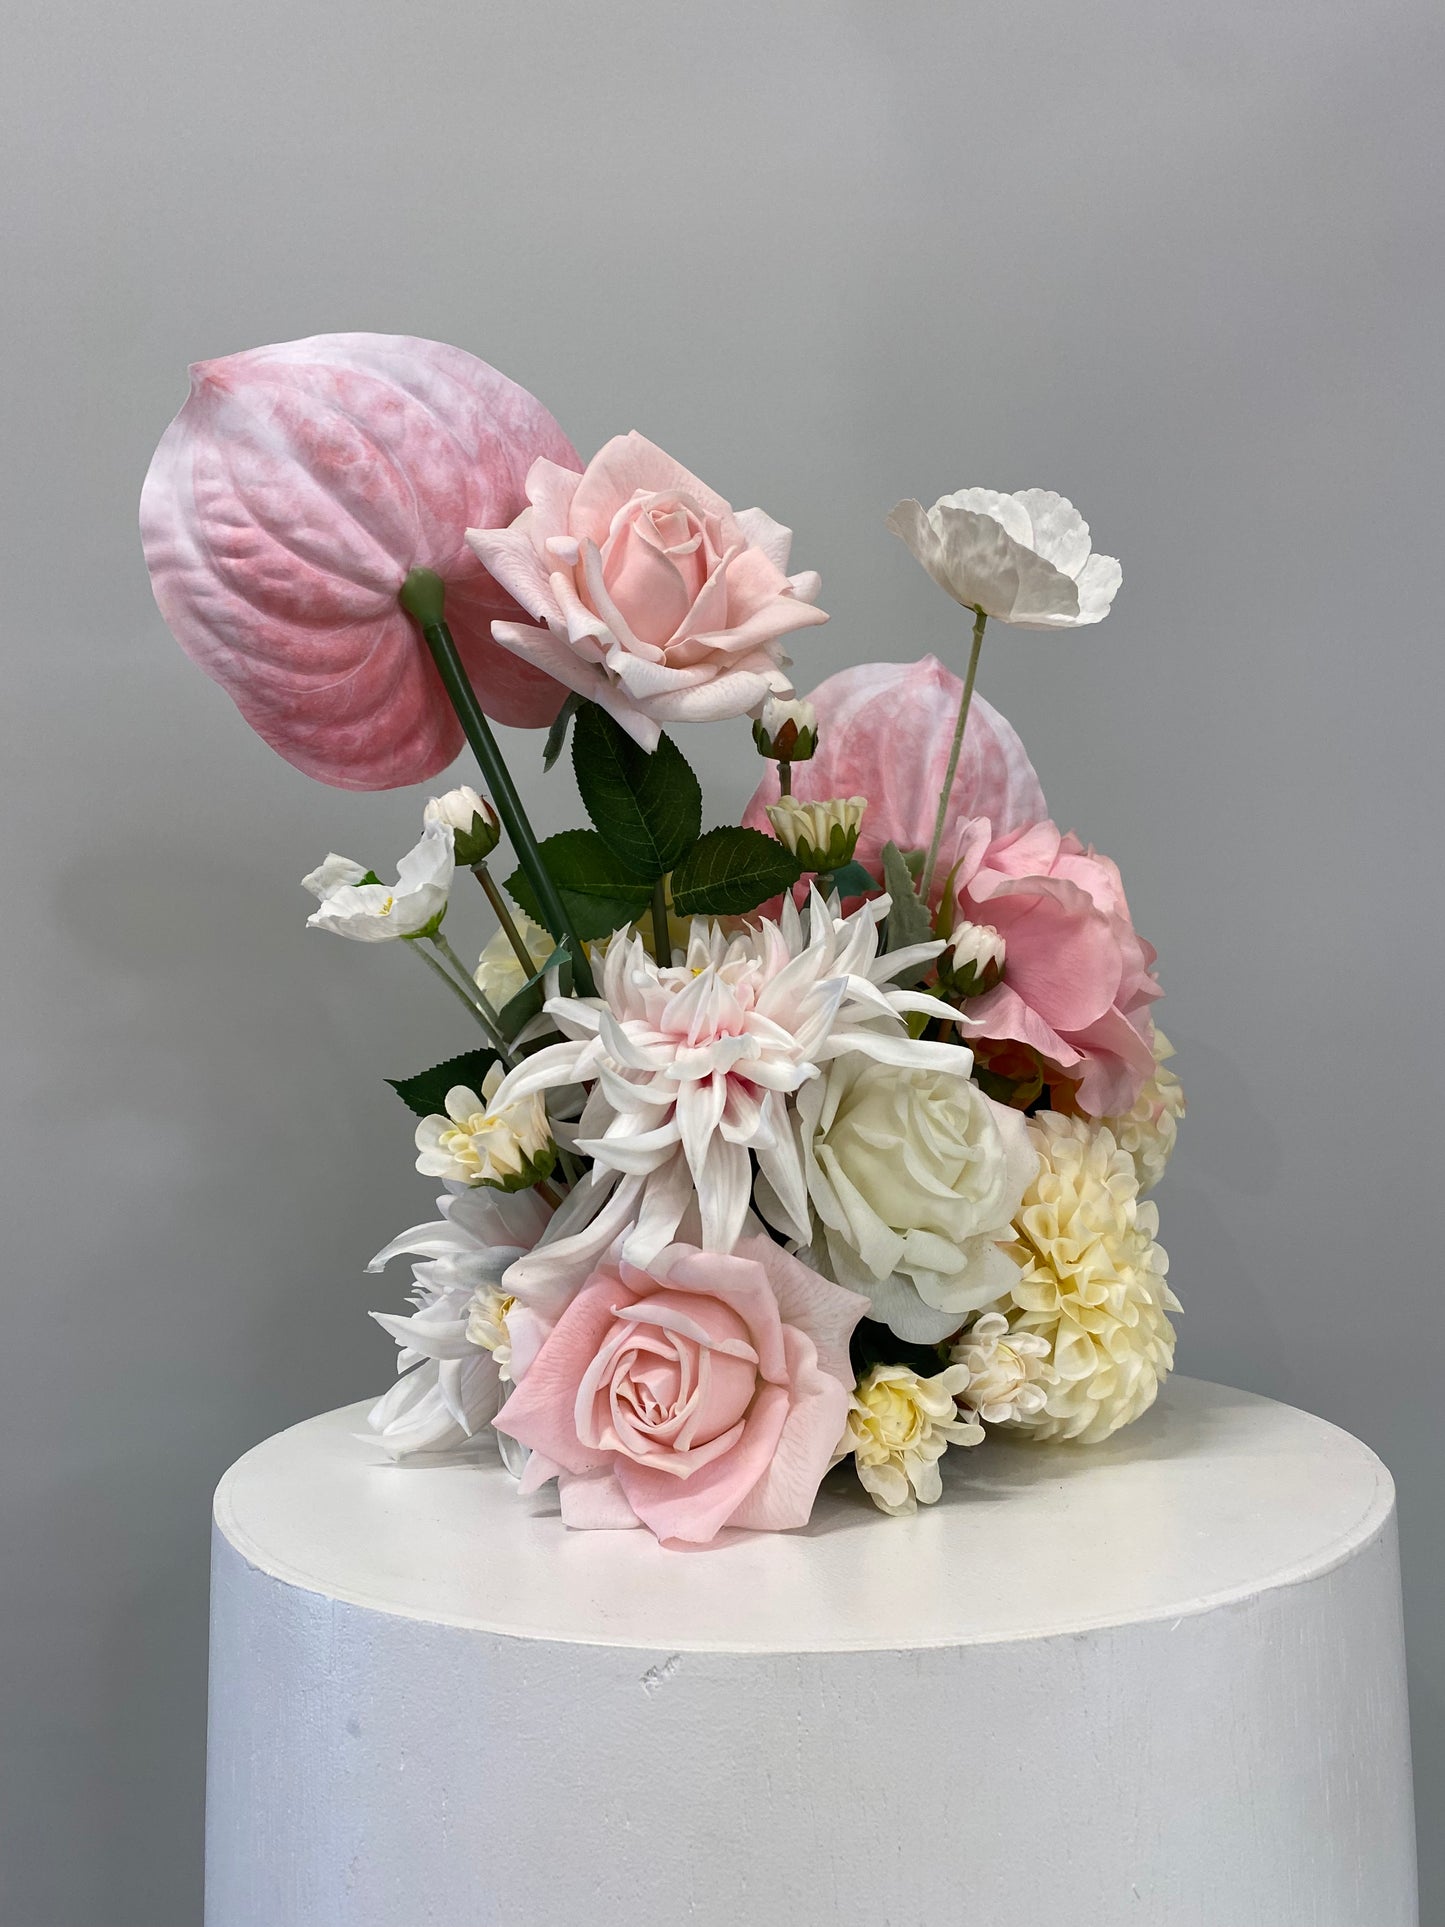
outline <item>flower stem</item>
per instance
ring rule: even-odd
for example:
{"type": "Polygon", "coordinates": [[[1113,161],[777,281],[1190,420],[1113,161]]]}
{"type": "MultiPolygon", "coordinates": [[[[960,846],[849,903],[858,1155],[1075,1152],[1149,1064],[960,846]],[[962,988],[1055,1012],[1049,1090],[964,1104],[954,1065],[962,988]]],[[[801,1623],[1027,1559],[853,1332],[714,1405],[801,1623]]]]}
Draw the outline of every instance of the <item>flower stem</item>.
{"type": "Polygon", "coordinates": [[[470,994],[439,959],[421,947],[422,940],[411,940],[408,945],[465,1006],[487,1033],[506,1069],[514,1068],[515,1060],[501,1030],[479,1001],[480,993],[470,994]]]}
{"type": "Polygon", "coordinates": [[[780,798],[790,797],[792,793],[791,761],[784,759],[778,763],[779,794],[780,798]]]}
{"type": "Polygon", "coordinates": [[[566,942],[573,963],[573,980],[579,995],[595,995],[595,986],[587,957],[559,891],[546,865],[515,785],[475,693],[443,615],[444,585],[431,570],[413,569],[404,583],[398,600],[418,624],[449,699],[487,781],[499,816],[537,899],[543,921],[557,942],[566,942]]]}
{"type": "Polygon", "coordinates": [[[651,915],[655,961],[660,969],[669,967],[672,962],[671,939],[668,918],[666,884],[665,878],[658,878],[654,886],[651,907],[651,915]]]}
{"type": "Polygon", "coordinates": [[[933,875],[939,856],[946,824],[952,788],[960,758],[973,692],[987,617],[982,610],[976,610],[970,657],[956,725],[936,816],[931,843],[920,881],[922,897],[926,908],[930,904],[933,875]]]}
{"type": "Polygon", "coordinates": [[[482,861],[473,866],[473,873],[483,890],[524,972],[524,981],[535,975],[537,966],[524,941],[503,895],[491,876],[486,863],[482,861]]]}
{"type": "Polygon", "coordinates": [[[442,931],[438,931],[433,939],[434,944],[461,981],[468,997],[474,1001],[488,1021],[500,1035],[504,1036],[498,1012],[471,976],[465,964],[452,947],[442,931]]]}

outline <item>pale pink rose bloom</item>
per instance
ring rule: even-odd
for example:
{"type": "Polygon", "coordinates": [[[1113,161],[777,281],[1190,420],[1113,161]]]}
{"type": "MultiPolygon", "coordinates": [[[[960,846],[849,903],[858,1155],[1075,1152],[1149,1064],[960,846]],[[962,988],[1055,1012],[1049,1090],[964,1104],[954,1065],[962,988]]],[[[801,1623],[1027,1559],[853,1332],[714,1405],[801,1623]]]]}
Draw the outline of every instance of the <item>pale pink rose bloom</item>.
{"type": "Polygon", "coordinates": [[[1135,933],[1117,865],[1046,821],[995,836],[986,819],[967,825],[957,884],[959,910],[969,921],[993,926],[1005,943],[1004,979],[994,989],[964,1005],[964,1027],[969,1037],[1023,1042],[1079,1083],[1075,1101],[1093,1117],[1127,1114],[1154,1067],[1150,1005],[1161,993],[1152,971],[1157,952],[1135,933]]]}
{"type": "MultiPolygon", "coordinates": [[[[832,675],[809,694],[818,718],[818,749],[813,759],[792,765],[793,793],[806,802],[861,795],[868,799],[855,859],[881,878],[882,845],[891,840],[903,851],[928,849],[962,694],[962,682],[932,656],[910,664],[868,664],[832,675]]],[[[988,816],[1002,828],[1016,828],[1048,814],[1042,790],[1021,740],[1006,719],[980,696],[973,696],[962,752],[951,791],[950,817],[936,878],[935,902],[960,847],[963,827],[973,817],[988,816]]],[[[777,766],[770,761],[742,821],[769,834],[766,806],[779,798],[777,766]]]]}
{"type": "Polygon", "coordinates": [[[495,622],[492,635],[519,657],[599,704],[649,752],[666,724],[715,720],[747,713],[773,693],[791,693],[781,642],[784,635],[828,619],[813,603],[820,588],[817,574],[785,574],[792,535],[757,508],[738,511],[664,452],[635,432],[609,440],[580,475],[554,460],[538,459],[527,478],[528,507],[507,527],[473,527],[467,537],[480,560],[542,627],[510,621],[495,622]]]}
{"type": "Polygon", "coordinates": [[[274,345],[193,366],[191,395],[160,441],[143,489],[140,527],[157,604],[181,647],[228,692],[256,731],[296,768],[342,789],[381,789],[424,781],[454,760],[463,736],[415,624],[398,606],[398,591],[413,566],[433,569],[447,585],[447,618],[485,711],[501,723],[541,727],[553,719],[565,695],[553,679],[492,642],[491,621],[517,609],[465,545],[468,524],[507,521],[523,506],[523,480],[536,457],[572,464],[579,460],[557,423],[535,398],[477,358],[445,344],[402,336],[339,334],[274,345]]]}
{"type": "Polygon", "coordinates": [[[726,1527],[779,1531],[807,1524],[819,1484],[842,1435],[854,1381],[847,1344],[868,1300],[823,1279],[765,1236],[751,1236],[726,1255],[678,1244],[664,1249],[645,1272],[613,1255],[594,1271],[554,1323],[518,1304],[507,1314],[518,1384],[493,1424],[533,1450],[522,1482],[525,1491],[557,1476],[564,1523],[583,1528],[646,1526],[663,1543],[706,1544],[726,1527]]]}

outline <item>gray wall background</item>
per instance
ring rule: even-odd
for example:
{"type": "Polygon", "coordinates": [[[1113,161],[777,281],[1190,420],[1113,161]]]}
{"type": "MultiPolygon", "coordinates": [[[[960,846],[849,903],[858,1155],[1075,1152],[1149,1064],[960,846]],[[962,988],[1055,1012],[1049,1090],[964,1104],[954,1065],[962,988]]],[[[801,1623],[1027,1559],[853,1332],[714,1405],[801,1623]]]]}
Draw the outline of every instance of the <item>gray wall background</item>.
{"type": "MultiPolygon", "coordinates": [[[[1445,1481],[1441,1477],[1441,759],[1441,14],[1400,0],[942,4],[382,4],[55,0],[8,23],[3,820],[6,828],[0,1616],[0,1918],[7,1927],[188,1927],[199,1920],[208,1495],[225,1465],[266,1432],[387,1383],[393,1347],[367,1320],[366,1256],[428,1205],[403,1114],[380,1082],[458,1047],[451,1007],[400,959],[308,935],[297,877],[332,846],[383,864],[413,840],[420,797],[327,792],[275,759],[171,643],[152,607],[134,528],[137,488],[193,359],[332,328],[413,331],[466,345],[543,395],[583,450],[636,425],[733,497],[791,522],[835,619],[797,650],[803,682],[869,656],[963,655],[964,628],[882,525],[892,501],[973,482],[1068,491],[1126,572],[1112,619],[1075,639],[994,632],[980,685],[1024,731],[1056,813],[1122,862],[1139,926],[1157,943],[1191,1112],[1161,1212],[1186,1310],[1181,1366],[1295,1401],[1360,1433],[1393,1467],[1401,1489],[1428,1922],[1445,1921],[1439,1806],[1445,1782],[1445,1481]]],[[[740,806],[754,773],[740,730],[692,736],[718,818],[740,806]]],[[[516,739],[518,768],[544,828],[574,820],[569,776],[541,782],[537,738],[516,739]]]]}

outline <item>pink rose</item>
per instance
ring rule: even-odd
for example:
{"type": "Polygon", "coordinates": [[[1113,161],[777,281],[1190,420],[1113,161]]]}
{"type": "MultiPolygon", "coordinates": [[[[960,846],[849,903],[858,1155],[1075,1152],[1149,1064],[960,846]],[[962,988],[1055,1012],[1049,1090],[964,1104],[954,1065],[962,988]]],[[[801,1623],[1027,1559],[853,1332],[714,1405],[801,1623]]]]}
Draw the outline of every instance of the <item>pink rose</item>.
{"type": "Polygon", "coordinates": [[[1045,821],[995,837],[986,819],[963,826],[963,857],[957,884],[959,912],[971,922],[992,926],[1005,941],[1004,981],[966,1006],[964,1027],[970,1037],[1024,1043],[1078,1084],[1074,1102],[1088,1116],[1114,1116],[1129,1112],[1154,1064],[1149,1004],[1162,993],[1151,972],[1157,952],[1135,934],[1117,865],[1045,821]]]}
{"type": "Polygon", "coordinates": [[[565,1523],[582,1529],[644,1525],[663,1543],[707,1544],[725,1527],[778,1531],[807,1524],[817,1488],[843,1433],[854,1379],[848,1356],[848,1337],[868,1306],[864,1298],[824,1280],[765,1236],[752,1236],[728,1256],[681,1245],[667,1247],[646,1272],[614,1257],[595,1270],[550,1329],[519,1304],[508,1313],[518,1385],[493,1423],[533,1451],[522,1486],[530,1491],[557,1475],[565,1523]]]}
{"type": "Polygon", "coordinates": [[[425,781],[456,758],[463,736],[415,625],[397,604],[398,591],[412,567],[430,567],[446,582],[449,622],[485,712],[502,723],[542,727],[554,718],[565,694],[553,680],[491,641],[491,621],[516,609],[463,540],[468,523],[508,520],[523,505],[522,481],[535,458],[578,459],[556,422],[535,398],[475,357],[445,344],[399,336],[344,333],[266,347],[193,366],[191,395],[158,445],[141,497],[141,531],[157,604],[181,647],[226,690],[257,732],[299,770],[342,789],[381,789],[425,781]]]}
{"type": "MultiPolygon", "coordinates": [[[[818,718],[819,746],[813,759],[792,766],[793,793],[806,802],[861,795],[869,799],[855,858],[881,878],[881,849],[890,839],[902,850],[926,850],[929,844],[962,694],[962,683],[932,656],[910,664],[867,664],[829,677],[809,695],[818,718]]],[[[969,819],[985,814],[1005,829],[1021,826],[1047,814],[1044,796],[1023,744],[1005,718],[975,693],[951,795],[952,822],[939,867],[939,888],[956,851],[960,827],[969,819]]],[[[769,834],[766,805],[779,797],[776,765],[770,763],[742,821],[769,834]]]]}
{"type": "Polygon", "coordinates": [[[820,588],[817,574],[785,575],[792,534],[757,508],[738,512],[673,459],[635,432],[609,441],[580,475],[553,460],[538,459],[527,476],[528,507],[507,527],[473,527],[467,538],[484,565],[543,627],[499,620],[492,634],[518,657],[604,707],[647,751],[655,748],[662,724],[731,718],[757,707],[769,693],[790,691],[780,640],[790,632],[828,619],[812,604],[820,588]]]}

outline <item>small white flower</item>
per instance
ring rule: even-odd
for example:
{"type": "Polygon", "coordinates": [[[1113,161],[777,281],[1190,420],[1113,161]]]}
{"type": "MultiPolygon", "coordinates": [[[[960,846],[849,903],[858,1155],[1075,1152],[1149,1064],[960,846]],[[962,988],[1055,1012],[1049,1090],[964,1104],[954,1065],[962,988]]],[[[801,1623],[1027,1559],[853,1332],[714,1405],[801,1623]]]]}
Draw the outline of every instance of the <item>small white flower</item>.
{"type": "Polygon", "coordinates": [[[790,796],[766,806],[766,812],[778,839],[808,871],[835,870],[852,859],[868,799],[861,796],[809,803],[790,796]]]}
{"type": "Polygon", "coordinates": [[[499,1106],[494,1101],[503,1077],[501,1064],[494,1064],[486,1075],[481,1097],[466,1086],[455,1086],[446,1094],[446,1115],[429,1115],[416,1126],[417,1168],[421,1173],[472,1186],[485,1185],[504,1190],[521,1189],[547,1175],[555,1161],[555,1147],[542,1096],[536,1093],[499,1106]]]}
{"type": "MultiPolygon", "coordinates": [[[[500,929],[482,950],[474,980],[494,1009],[501,1010],[523,987],[527,980],[518,957],[506,933],[500,929]]],[[[540,970],[557,946],[551,935],[520,912],[513,912],[513,919],[525,947],[533,958],[535,970],[540,970]]]]}
{"type": "Polygon", "coordinates": [[[1006,948],[1004,939],[994,927],[965,921],[952,933],[951,964],[954,972],[961,975],[970,966],[980,978],[991,967],[1001,973],[1005,964],[1006,948]]]}
{"type": "Polygon", "coordinates": [[[801,699],[784,699],[769,695],[753,723],[753,737],[760,754],[779,761],[804,761],[812,758],[816,751],[818,736],[817,716],[812,702],[801,699]]]}
{"type": "Polygon", "coordinates": [[[507,1267],[532,1247],[547,1225],[549,1212],[534,1190],[504,1195],[490,1189],[439,1198],[440,1219],[406,1230],[373,1259],[367,1270],[379,1273],[391,1259],[405,1252],[424,1261],[413,1266],[412,1314],[372,1313],[373,1318],[398,1341],[397,1382],[371,1409],[367,1421],[392,1457],[454,1449],[487,1427],[502,1399],[498,1354],[467,1335],[474,1308],[483,1296],[496,1290],[507,1267]]]}
{"type": "Polygon", "coordinates": [[[967,1384],[967,1370],[954,1364],[927,1379],[904,1365],[879,1365],[872,1368],[855,1389],[843,1443],[845,1451],[854,1455],[858,1476],[879,1509],[894,1516],[914,1513],[919,1504],[934,1504],[943,1492],[938,1462],[950,1443],[968,1446],[981,1442],[985,1432],[972,1413],[960,1413],[955,1399],[967,1384]]]}
{"type": "MultiPolygon", "coordinates": [[[[812,1245],[817,1264],[836,1281],[871,1298],[873,1317],[910,1342],[937,1343],[956,1331],[969,1313],[989,1305],[1010,1285],[1015,1269],[999,1244],[1012,1236],[1012,1220],[1038,1163],[1022,1114],[990,1099],[969,1079],[970,1053],[954,1045],[925,1046],[917,1067],[846,1054],[828,1065],[824,1076],[805,1085],[795,1100],[808,1194],[822,1229],[812,1245]]],[[[758,1209],[769,1216],[769,1199],[762,1189],[758,1209]]]]}
{"type": "Polygon", "coordinates": [[[961,1402],[986,1424],[997,1425],[1038,1414],[1046,1405],[1049,1374],[1047,1361],[1051,1346],[1047,1339],[1032,1331],[1011,1332],[1007,1317],[996,1310],[983,1314],[953,1346],[949,1359],[968,1373],[967,1383],[960,1393],[961,1402]]]}
{"type": "Polygon", "coordinates": [[[307,924],[361,942],[378,942],[416,936],[435,924],[445,912],[454,868],[452,831],[448,825],[427,823],[421,840],[401,861],[395,886],[359,881],[367,873],[345,859],[333,855],[305,880],[306,887],[321,897],[320,905],[307,924]]]}
{"type": "Polygon", "coordinates": [[[1115,559],[1091,553],[1090,528],[1067,498],[1036,488],[1013,494],[971,487],[943,497],[928,511],[912,498],[898,503],[887,522],[944,591],[963,605],[1006,623],[1038,629],[1068,628],[1099,622],[1108,612],[1121,581],[1121,567],[1115,559]]]}
{"type": "Polygon", "coordinates": [[[1154,1031],[1155,1072],[1142,1086],[1137,1100],[1128,1115],[1101,1120],[1111,1129],[1119,1146],[1131,1156],[1137,1173],[1141,1195],[1153,1189],[1161,1179],[1174,1150],[1179,1120],[1186,1112],[1183,1088],[1177,1075],[1166,1067],[1175,1050],[1156,1024],[1154,1031]]]}
{"type": "Polygon", "coordinates": [[[501,1383],[511,1382],[512,1345],[506,1317],[517,1301],[512,1295],[495,1286],[481,1286],[474,1295],[467,1315],[466,1334],[469,1342],[492,1355],[501,1383]]]}
{"type": "Polygon", "coordinates": [[[469,867],[484,860],[495,850],[500,840],[500,823],[492,806],[472,786],[462,785],[439,797],[430,799],[424,809],[424,822],[443,824],[454,832],[454,855],[457,863],[469,867]]]}

